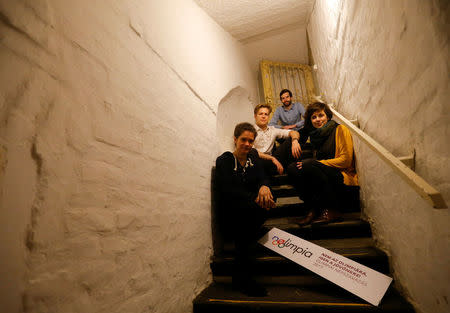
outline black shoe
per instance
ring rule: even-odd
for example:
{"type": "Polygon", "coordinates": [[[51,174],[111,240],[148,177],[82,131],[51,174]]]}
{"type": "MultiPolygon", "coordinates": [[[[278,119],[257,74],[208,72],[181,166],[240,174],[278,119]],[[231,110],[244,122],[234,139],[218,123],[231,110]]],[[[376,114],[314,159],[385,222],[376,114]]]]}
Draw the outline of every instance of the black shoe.
{"type": "Polygon", "coordinates": [[[310,224],[313,220],[315,216],[314,211],[310,211],[305,217],[299,218],[295,218],[291,219],[291,223],[292,222],[299,225],[300,226],[304,226],[310,224]]]}
{"type": "Polygon", "coordinates": [[[327,224],[332,222],[336,222],[342,220],[341,215],[338,211],[331,209],[324,209],[319,217],[312,222],[313,225],[320,225],[327,224]]]}

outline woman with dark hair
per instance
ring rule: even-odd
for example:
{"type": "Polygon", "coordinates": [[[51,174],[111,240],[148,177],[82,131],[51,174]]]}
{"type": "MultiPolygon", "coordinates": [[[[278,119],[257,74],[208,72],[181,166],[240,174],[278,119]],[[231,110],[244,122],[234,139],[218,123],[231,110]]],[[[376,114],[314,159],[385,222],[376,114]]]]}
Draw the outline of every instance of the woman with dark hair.
{"type": "Polygon", "coordinates": [[[305,115],[305,127],[308,133],[315,157],[290,164],[287,170],[291,182],[295,187],[300,197],[310,209],[306,217],[297,222],[302,225],[312,223],[328,223],[340,218],[338,195],[338,190],[344,185],[358,186],[358,179],[355,169],[352,137],[347,127],[340,125],[332,119],[333,114],[327,104],[319,102],[315,102],[307,107],[305,115]]]}
{"type": "Polygon", "coordinates": [[[250,296],[262,296],[266,295],[265,289],[253,280],[252,274],[255,250],[260,228],[265,219],[266,211],[276,206],[270,189],[268,180],[264,175],[264,171],[257,150],[252,148],[257,133],[253,125],[246,123],[240,123],[235,127],[234,136],[235,150],[231,152],[225,152],[216,159],[216,185],[218,189],[219,218],[225,220],[225,226],[235,243],[235,261],[233,273],[233,287],[250,296]]]}

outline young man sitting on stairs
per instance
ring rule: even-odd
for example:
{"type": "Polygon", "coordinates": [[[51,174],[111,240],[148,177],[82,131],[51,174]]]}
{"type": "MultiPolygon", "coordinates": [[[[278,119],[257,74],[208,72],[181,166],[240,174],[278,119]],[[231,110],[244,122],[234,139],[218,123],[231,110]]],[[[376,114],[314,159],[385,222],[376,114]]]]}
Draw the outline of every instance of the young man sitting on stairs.
{"type": "Polygon", "coordinates": [[[269,116],[272,110],[271,106],[267,104],[258,104],[254,110],[255,126],[257,133],[254,143],[254,147],[258,152],[260,157],[263,161],[265,171],[268,175],[281,174],[284,172],[284,168],[289,164],[299,159],[302,151],[299,141],[300,139],[300,133],[294,130],[280,129],[273,126],[268,126],[269,120],[269,116]],[[272,154],[274,148],[276,139],[280,139],[281,138],[287,138],[276,150],[272,154]]]}

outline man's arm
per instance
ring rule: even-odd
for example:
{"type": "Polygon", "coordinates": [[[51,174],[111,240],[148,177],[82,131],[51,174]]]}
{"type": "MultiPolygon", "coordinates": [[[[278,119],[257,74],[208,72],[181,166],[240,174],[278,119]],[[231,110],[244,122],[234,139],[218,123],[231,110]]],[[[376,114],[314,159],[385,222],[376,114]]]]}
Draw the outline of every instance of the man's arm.
{"type": "Polygon", "coordinates": [[[278,107],[275,111],[273,116],[268,125],[270,126],[274,126],[276,128],[281,128],[281,125],[278,125],[278,122],[280,118],[280,113],[278,107]]]}
{"type": "Polygon", "coordinates": [[[290,138],[291,136],[292,143],[291,147],[292,151],[292,155],[296,158],[300,158],[301,152],[301,147],[299,143],[300,136],[299,132],[295,131],[290,131],[289,134],[290,138]]]}
{"type": "Polygon", "coordinates": [[[303,127],[304,125],[304,120],[301,120],[295,124],[295,128],[299,128],[299,129],[303,127]]]}
{"type": "Polygon", "coordinates": [[[303,105],[299,102],[297,103],[298,115],[300,116],[300,120],[295,124],[298,129],[302,128],[304,125],[304,120],[301,119],[301,117],[305,115],[306,111],[303,105]]]}
{"type": "Polygon", "coordinates": [[[295,124],[291,124],[293,125],[288,125],[282,126],[282,129],[288,129],[286,130],[292,129],[297,127],[297,125],[295,124]]]}
{"type": "Polygon", "coordinates": [[[336,129],[335,142],[336,146],[336,150],[335,157],[331,159],[320,160],[320,162],[328,166],[343,170],[348,168],[352,166],[353,158],[353,143],[351,134],[348,128],[343,125],[339,125],[336,129]]]}
{"type": "Polygon", "coordinates": [[[278,172],[281,175],[283,173],[284,169],[280,162],[274,157],[270,155],[263,153],[259,151],[258,150],[258,154],[261,159],[269,160],[273,162],[276,167],[278,172]]]}

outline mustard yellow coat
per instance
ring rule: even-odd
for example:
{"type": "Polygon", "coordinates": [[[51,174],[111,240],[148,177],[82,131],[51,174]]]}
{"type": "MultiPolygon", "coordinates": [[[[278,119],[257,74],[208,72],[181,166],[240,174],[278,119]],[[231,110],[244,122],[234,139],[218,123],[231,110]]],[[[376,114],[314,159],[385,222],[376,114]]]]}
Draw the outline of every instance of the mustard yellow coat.
{"type": "Polygon", "coordinates": [[[351,134],[349,130],[346,126],[342,125],[338,125],[336,129],[335,136],[335,158],[331,159],[322,160],[318,161],[325,165],[339,169],[340,169],[343,176],[345,185],[358,186],[358,178],[355,167],[354,153],[353,148],[353,143],[351,134]]]}

